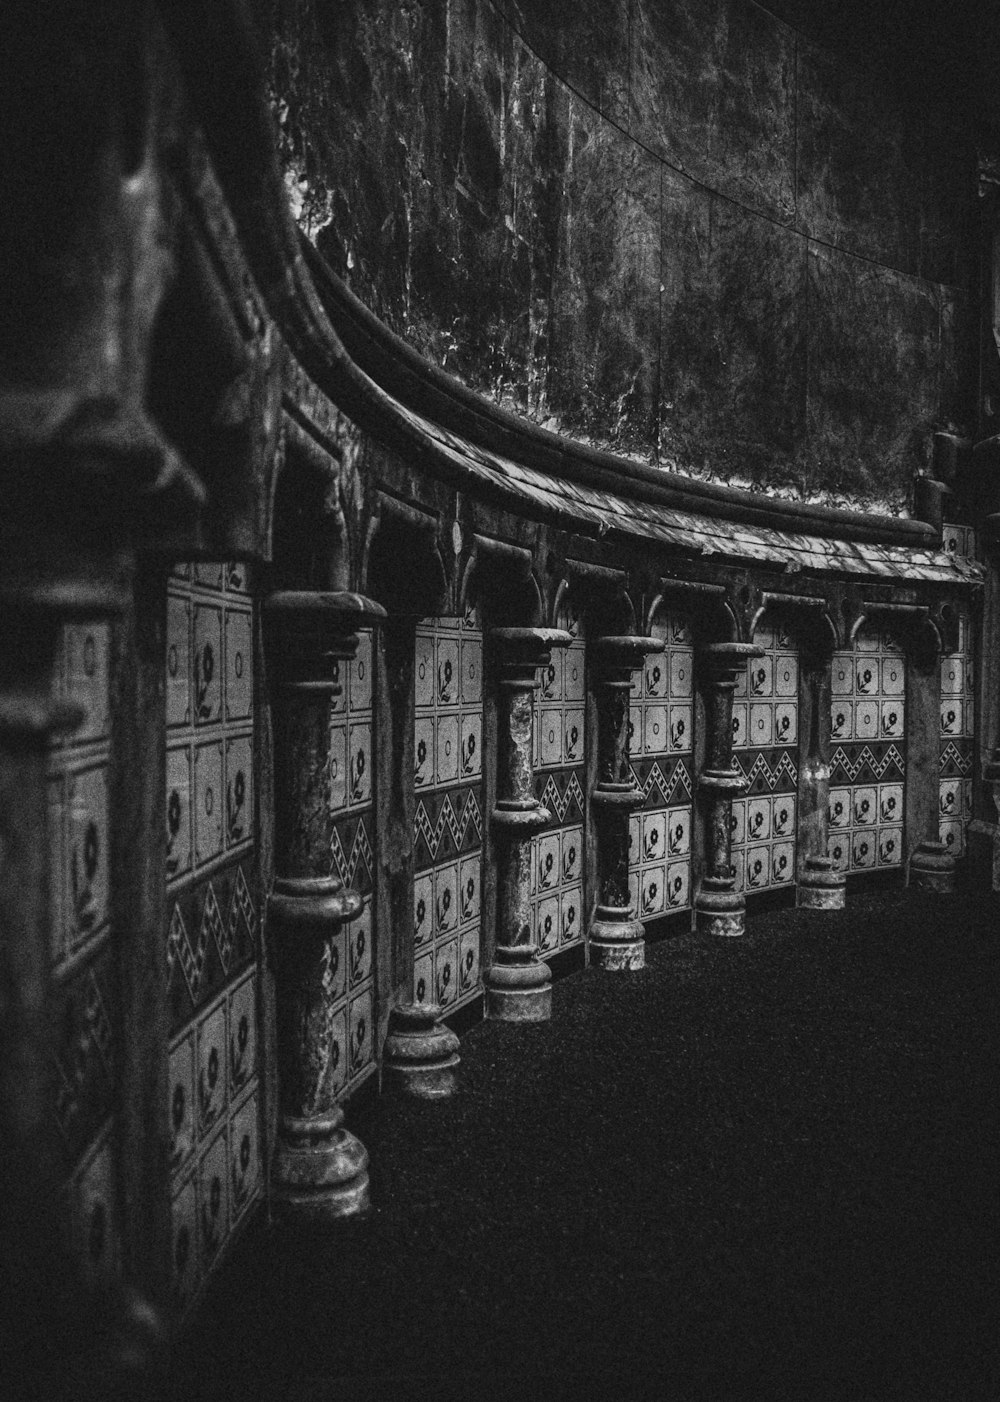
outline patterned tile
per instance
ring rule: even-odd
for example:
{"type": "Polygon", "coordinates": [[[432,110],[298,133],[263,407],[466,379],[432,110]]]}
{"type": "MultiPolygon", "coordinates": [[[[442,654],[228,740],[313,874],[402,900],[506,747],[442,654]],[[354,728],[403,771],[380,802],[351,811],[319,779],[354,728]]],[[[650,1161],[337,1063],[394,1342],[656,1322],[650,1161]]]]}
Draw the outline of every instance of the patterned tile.
{"type": "Polygon", "coordinates": [[[744,674],[738,678],[733,713],[734,767],[745,775],[748,785],[747,798],[734,800],[731,822],[732,862],[738,888],[752,894],[794,881],[795,866],[798,723],[798,660],[790,637],[780,624],[764,619],[753,640],[763,649],[763,656],[749,660],[744,674]]]}
{"type": "Polygon", "coordinates": [[[854,649],[834,653],[832,670],[830,827],[828,851],[839,870],[862,871],[895,866],[902,862],[905,771],[905,657],[898,643],[883,631],[868,626],[858,632],[854,649]]]}
{"type": "MultiPolygon", "coordinates": [[[[975,703],[973,631],[970,613],[963,609],[958,619],[956,649],[941,658],[940,704],[939,835],[957,857],[965,854],[967,825],[972,816],[972,777],[975,703]]],[[[972,556],[975,546],[973,534],[968,528],[945,526],[946,549],[951,535],[956,553],[972,556]]]]}
{"type": "Polygon", "coordinates": [[[553,651],[549,664],[539,672],[539,690],[535,693],[534,736],[535,793],[539,801],[551,814],[550,825],[532,839],[532,918],[538,947],[546,956],[581,940],[584,934],[581,901],[585,769],[584,764],[585,645],[577,619],[569,619],[572,642],[568,648],[553,651]]]}

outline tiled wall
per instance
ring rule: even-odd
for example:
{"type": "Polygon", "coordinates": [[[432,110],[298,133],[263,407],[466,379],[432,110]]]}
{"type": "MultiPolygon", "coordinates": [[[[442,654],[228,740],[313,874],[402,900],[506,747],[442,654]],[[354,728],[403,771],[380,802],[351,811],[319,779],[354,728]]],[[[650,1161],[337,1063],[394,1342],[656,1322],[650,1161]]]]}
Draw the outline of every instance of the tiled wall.
{"type": "MultiPolygon", "coordinates": [[[[939,786],[940,798],[939,838],[948,844],[956,857],[964,855],[966,842],[966,827],[972,816],[972,779],[974,724],[974,654],[971,619],[968,610],[963,610],[959,617],[957,647],[941,659],[941,709],[939,786]]],[[[976,542],[972,528],[944,525],[944,549],[970,560],[975,560],[976,542]]]]}
{"type": "Polygon", "coordinates": [[[532,840],[532,910],[538,947],[545,956],[580,942],[585,935],[583,901],[585,754],[585,645],[577,619],[566,620],[573,640],[567,649],[553,649],[549,665],[540,671],[540,688],[535,692],[534,759],[536,796],[551,813],[550,825],[532,840]]]}
{"type": "Polygon", "coordinates": [[[373,910],[373,687],[372,632],[361,631],[356,657],[340,666],[341,695],[333,701],[331,724],[331,801],[335,817],[330,869],[365,898],[362,913],[341,930],[328,972],[336,1048],[335,1082],[339,1093],[354,1090],[374,1071],[373,910]]]}
{"type": "Polygon", "coordinates": [[[482,800],[482,713],[483,635],[476,616],[425,618],[417,627],[415,662],[415,871],[414,894],[415,999],[451,1007],[474,996],[480,988],[481,881],[483,825],[482,800]]]}
{"type": "Polygon", "coordinates": [[[52,875],[52,921],[53,1025],[58,1029],[55,1116],[62,1152],[62,1171],[66,1185],[65,1220],[72,1249],[86,1278],[96,1283],[116,1274],[119,1258],[119,1226],[115,1204],[114,1085],[120,1033],[109,909],[109,832],[108,775],[111,734],[110,701],[111,631],[107,622],[79,622],[62,628],[54,681],[57,695],[84,708],[84,720],[77,730],[53,743],[49,764],[49,835],[52,875]]]}
{"type": "Polygon", "coordinates": [[[839,870],[857,872],[894,867],[902,863],[905,771],[905,659],[902,649],[890,635],[870,626],[859,631],[853,650],[833,653],[832,675],[830,814],[828,850],[839,870]]]}
{"type": "Polygon", "coordinates": [[[170,1026],[169,1122],[171,1130],[174,1289],[177,1306],[189,1309],[261,1190],[261,1141],[258,1085],[257,958],[261,907],[256,852],[256,790],[253,756],[253,606],[243,565],[215,563],[179,566],[170,578],[168,594],[166,680],[167,769],[167,967],[170,1026]]]}
{"type": "Polygon", "coordinates": [[[630,898],[640,920],[648,922],[672,911],[688,909],[691,903],[691,866],[693,735],[693,643],[687,622],[682,616],[661,615],[654,626],[654,633],[665,640],[665,651],[648,656],[643,668],[633,672],[630,707],[630,750],[633,775],[643,794],[643,807],[630,816],[630,898]]]}
{"type": "Polygon", "coordinates": [[[748,794],[733,801],[732,824],[732,858],[738,888],[749,894],[795,882],[796,802],[798,767],[798,660],[790,635],[779,625],[765,619],[758,628],[753,641],[763,650],[763,656],[749,659],[745,671],[738,677],[733,706],[734,766],[748,778],[748,794]]]}

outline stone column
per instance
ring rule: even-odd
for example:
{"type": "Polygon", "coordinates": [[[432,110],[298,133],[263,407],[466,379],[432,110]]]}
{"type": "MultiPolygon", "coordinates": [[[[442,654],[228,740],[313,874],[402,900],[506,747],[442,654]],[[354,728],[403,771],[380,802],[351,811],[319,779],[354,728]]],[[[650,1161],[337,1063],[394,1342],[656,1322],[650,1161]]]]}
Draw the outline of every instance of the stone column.
{"type": "Polygon", "coordinates": [[[344,1115],[334,1093],[335,1053],[325,975],[333,942],[342,925],[360,912],[363,900],[330,873],[333,820],[330,802],[330,707],[340,688],[337,664],[352,657],[357,647],[356,627],[383,614],[376,604],[351,593],[280,592],[270,596],[264,604],[273,695],[275,826],[274,843],[275,881],[268,905],[268,941],[275,980],[279,1118],[271,1179],[274,1207],[289,1218],[324,1220],[360,1213],[369,1207],[368,1154],[358,1140],[343,1127],[344,1115]]]}
{"type": "Polygon", "coordinates": [[[843,909],[845,902],[846,879],[828,855],[829,787],[831,768],[831,677],[832,647],[802,649],[800,655],[799,690],[799,731],[800,735],[797,840],[797,906],[809,909],[843,909]]]}
{"type": "Polygon", "coordinates": [[[645,966],[644,926],[633,916],[629,894],[629,814],[644,801],[632,777],[629,750],[631,674],[642,665],[646,654],[663,650],[664,641],[650,636],[604,636],[596,638],[589,647],[597,709],[598,733],[598,759],[597,782],[590,796],[597,834],[598,902],[589,934],[590,962],[610,970],[638,970],[645,966]]]}
{"type": "Polygon", "coordinates": [[[571,635],[558,630],[504,627],[492,629],[488,635],[496,651],[498,664],[497,737],[497,804],[491,816],[497,855],[497,937],[492,964],[485,977],[487,1017],[512,1021],[541,1021],[551,1017],[551,972],[539,955],[531,922],[531,840],[550,821],[550,813],[535,799],[533,765],[533,706],[537,669],[549,662],[552,648],[568,646],[571,635]]]}
{"type": "Polygon", "coordinates": [[[740,936],[745,931],[745,901],[743,893],[736,890],[731,857],[732,797],[746,791],[747,781],[733,766],[732,721],[733,699],[737,677],[750,657],[761,656],[761,650],[751,643],[719,642],[702,647],[697,655],[707,689],[706,708],[707,731],[706,766],[699,778],[699,787],[706,804],[706,871],[694,903],[698,930],[720,936],[740,936]]]}

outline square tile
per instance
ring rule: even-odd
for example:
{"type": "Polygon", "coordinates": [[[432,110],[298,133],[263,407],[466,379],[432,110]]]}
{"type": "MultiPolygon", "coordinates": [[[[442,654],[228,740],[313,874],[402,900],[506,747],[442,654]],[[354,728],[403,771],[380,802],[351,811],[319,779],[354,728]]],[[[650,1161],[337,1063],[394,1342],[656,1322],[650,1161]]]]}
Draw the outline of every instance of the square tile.
{"type": "Polygon", "coordinates": [[[633,919],[640,908],[640,875],[638,869],[630,869],[628,885],[630,915],[633,919]]]}
{"type": "Polygon", "coordinates": [[[353,1079],[363,1072],[372,1062],[374,1057],[373,998],[370,989],[351,1000],[349,1012],[349,1077],[353,1079]]]}
{"type": "Polygon", "coordinates": [[[666,870],[665,901],[668,909],[682,909],[690,907],[690,864],[686,862],[676,862],[668,865],[666,870]]]}
{"type": "Polygon", "coordinates": [[[752,748],[764,748],[770,746],[773,742],[773,711],[772,704],[767,702],[751,703],[750,709],[748,745],[752,748]]]}
{"type": "Polygon", "coordinates": [[[795,853],[794,842],[783,841],[774,843],[771,850],[771,883],[777,885],[789,882],[794,878],[795,853]]]}
{"type": "Polygon", "coordinates": [[[654,654],[647,658],[643,671],[643,690],[646,698],[664,698],[667,694],[668,688],[669,664],[667,659],[661,654],[654,654]]]}
{"type": "Polygon", "coordinates": [[[902,827],[879,827],[878,833],[877,862],[879,866],[893,866],[901,864],[902,859],[903,837],[902,827]]]}
{"type": "Polygon", "coordinates": [[[434,633],[417,630],[415,644],[415,703],[417,708],[429,708],[434,705],[435,691],[434,633]]]}
{"type": "Polygon", "coordinates": [[[961,736],[964,732],[964,704],[963,700],[953,696],[942,699],[940,710],[941,722],[941,734],[945,736],[961,736]]]}
{"type": "Polygon", "coordinates": [[[331,1004],[336,1002],[346,995],[349,964],[347,926],[342,926],[329,940],[327,944],[322,979],[325,992],[331,1004]]]}
{"type": "Polygon", "coordinates": [[[834,700],[831,713],[831,739],[838,740],[848,740],[853,737],[854,725],[854,706],[852,702],[840,702],[834,700]]]}
{"type": "Polygon", "coordinates": [[[563,717],[561,710],[545,710],[538,715],[539,735],[539,757],[541,766],[555,766],[562,762],[562,739],[563,717]]]}
{"type": "Polygon", "coordinates": [[[348,1049],[348,1009],[343,1005],[332,1017],[330,1022],[331,1034],[330,1066],[329,1081],[331,1093],[338,1096],[347,1083],[350,1073],[348,1049]]]}
{"type": "Polygon", "coordinates": [[[797,658],[793,655],[788,653],[777,656],[775,663],[775,695],[779,697],[798,697],[798,665],[797,658]]]}
{"type": "Polygon", "coordinates": [[[797,703],[789,702],[780,702],[774,706],[774,728],[773,741],[774,745],[793,746],[797,743],[797,703]]]}
{"type": "Polygon", "coordinates": [[[257,1068],[257,1037],[256,975],[252,973],[232,989],[229,995],[229,1059],[228,1063],[230,1098],[235,1098],[249,1083],[257,1068]]]}
{"type": "Polygon", "coordinates": [[[372,969],[373,940],[372,929],[372,902],[370,896],[364,900],[361,913],[347,926],[350,983],[352,990],[371,977],[372,969]]]}
{"type": "Polygon", "coordinates": [[[860,652],[878,652],[881,646],[881,633],[866,623],[857,633],[855,641],[855,649],[860,652]]]}
{"type": "Polygon", "coordinates": [[[348,806],[353,808],[363,806],[370,803],[372,795],[372,727],[370,723],[351,723],[348,730],[348,759],[349,767],[348,790],[348,806]]]}
{"type": "Polygon", "coordinates": [[[637,703],[630,706],[628,728],[628,750],[631,755],[637,755],[642,752],[643,740],[643,706],[637,703]]]}
{"type": "Polygon", "coordinates": [[[853,832],[851,846],[851,869],[869,869],[875,867],[877,848],[877,832],[873,829],[864,829],[853,832]]]}
{"type": "Polygon", "coordinates": [[[745,863],[745,889],[750,890],[765,889],[770,883],[770,849],[766,846],[758,845],[747,848],[745,863]]]}
{"type": "Polygon", "coordinates": [[[478,713],[463,714],[461,720],[460,777],[463,779],[475,777],[481,773],[482,765],[482,714],[478,713]]]}
{"type": "Polygon", "coordinates": [[[641,858],[641,832],[642,828],[640,815],[632,812],[629,816],[629,842],[628,853],[629,867],[638,866],[641,858]]]}
{"type": "Polygon", "coordinates": [[[637,704],[640,703],[643,695],[643,669],[640,668],[631,670],[630,674],[629,695],[631,700],[637,704]]]}
{"type": "Polygon", "coordinates": [[[65,885],[63,897],[69,947],[74,949],[106,927],[109,914],[108,850],[109,846],[107,772],[104,764],[67,772],[65,776],[65,885]]]}
{"type": "Polygon", "coordinates": [[[667,813],[666,842],[668,859],[686,855],[690,853],[692,811],[690,807],[671,808],[667,813]]]}
{"type": "Polygon", "coordinates": [[[434,916],[433,872],[428,872],[416,877],[414,883],[414,941],[417,946],[427,943],[433,938],[434,916]]]}
{"type": "Polygon", "coordinates": [[[582,879],[583,851],[583,830],[580,825],[563,829],[561,836],[561,876],[563,884],[574,883],[582,879]]]}
{"type": "Polygon", "coordinates": [[[373,639],[371,630],[361,630],[358,635],[359,641],[357,651],[349,666],[347,688],[350,712],[353,716],[372,710],[373,639]]]}
{"type": "Polygon", "coordinates": [[[751,699],[772,697],[774,690],[773,659],[766,654],[762,657],[749,659],[748,668],[748,686],[751,699]]]}
{"type": "Polygon", "coordinates": [[[168,593],[167,608],[166,662],[165,697],[166,721],[168,727],[191,724],[190,663],[191,642],[190,637],[190,601],[168,593]]]}
{"type": "Polygon", "coordinates": [[[231,1160],[230,1165],[231,1207],[233,1224],[239,1221],[256,1196],[259,1189],[261,1158],[258,1096],[252,1092],[233,1116],[230,1127],[229,1141],[231,1160]]]}
{"type": "Polygon", "coordinates": [[[198,1200],[201,1253],[205,1271],[209,1271],[225,1244],[229,1231],[229,1156],[227,1128],[224,1124],[200,1160],[199,1169],[198,1200]]]}
{"type": "Polygon", "coordinates": [[[731,842],[733,846],[739,847],[744,845],[746,840],[746,799],[733,799],[730,822],[731,842]]]}
{"type": "Polygon", "coordinates": [[[667,816],[664,810],[642,813],[642,833],[640,855],[640,861],[643,866],[653,863],[662,863],[666,856],[666,830],[667,816]]]}
{"type": "Polygon", "coordinates": [[[691,753],[693,742],[693,707],[689,704],[670,704],[669,711],[669,752],[674,753],[691,753]]]}
{"type": "MultiPolygon", "coordinates": [[[[645,705],[644,710],[642,744],[642,754],[658,754],[665,753],[668,747],[667,712],[665,705],[645,705]]],[[[639,753],[639,747],[636,743],[632,753],[639,753]]]]}
{"type": "Polygon", "coordinates": [[[860,697],[871,696],[878,694],[880,682],[880,670],[879,659],[872,657],[863,656],[857,658],[855,664],[855,694],[860,697]]]}
{"type": "Polygon", "coordinates": [[[902,784],[880,784],[878,788],[878,823],[883,824],[901,824],[903,820],[903,800],[904,792],[902,784]]]}
{"type": "Polygon", "coordinates": [[[880,707],[880,733],[883,738],[898,738],[903,736],[905,727],[905,709],[902,700],[891,699],[882,701],[880,707]]]}
{"type": "Polygon", "coordinates": [[[463,926],[474,925],[478,928],[481,910],[481,873],[482,861],[480,851],[463,858],[459,861],[459,921],[463,926]]]}
{"type": "Polygon", "coordinates": [[[350,777],[348,747],[348,727],[342,720],[331,725],[329,735],[328,771],[329,779],[329,800],[331,811],[342,812],[348,805],[350,786],[350,777]]]}
{"type": "Polygon", "coordinates": [[[957,858],[964,854],[965,846],[965,825],[961,820],[951,819],[943,819],[939,825],[939,840],[946,844],[950,852],[957,858]]]}
{"type": "Polygon", "coordinates": [[[840,788],[842,789],[831,789],[829,793],[829,823],[832,828],[842,829],[849,828],[852,824],[853,805],[850,789],[840,788]]]}
{"type": "Polygon", "coordinates": [[[244,736],[226,740],[226,848],[234,848],[252,840],[254,834],[253,823],[253,801],[252,746],[251,736],[244,736]]]}
{"type": "Polygon", "coordinates": [[[170,1053],[168,1079],[169,1090],[170,1154],[170,1173],[175,1176],[189,1161],[195,1145],[195,1029],[190,1029],[170,1053]]]}
{"type": "Polygon", "coordinates": [[[218,606],[198,604],[194,611],[194,645],[193,649],[194,717],[197,726],[221,721],[223,715],[222,706],[223,653],[222,640],[222,609],[218,606]]]}
{"type": "Polygon", "coordinates": [[[831,690],[834,697],[844,696],[849,697],[854,694],[854,670],[853,657],[849,654],[838,653],[834,655],[831,673],[831,690]]]}
{"type": "Polygon", "coordinates": [[[836,871],[847,871],[850,863],[850,852],[849,833],[831,832],[828,837],[827,850],[836,871]]]}
{"type": "Polygon", "coordinates": [[[480,639],[464,633],[460,642],[462,675],[461,680],[461,701],[463,705],[479,706],[482,700],[483,691],[482,668],[482,643],[480,639]]]}
{"type": "Polygon", "coordinates": [[[691,653],[686,651],[672,651],[669,657],[669,689],[671,698],[680,699],[690,698],[693,693],[693,657],[691,653]]]}
{"type": "Polygon", "coordinates": [[[739,700],[746,699],[749,693],[749,662],[747,667],[738,671],[735,678],[734,697],[739,700]]]}
{"type": "Polygon", "coordinates": [[[201,1016],[197,1028],[197,1111],[196,1115],[197,1137],[200,1142],[222,1116],[226,1103],[227,1074],[226,1069],[227,1036],[226,1019],[226,1007],[224,999],[201,1016]]]}
{"type": "Polygon", "coordinates": [[[742,748],[748,746],[748,708],[745,702],[734,702],[732,716],[733,748],[742,748]]]}
{"type": "Polygon", "coordinates": [[[546,896],[538,901],[535,928],[536,940],[540,951],[544,954],[550,954],[558,947],[560,940],[560,899],[557,894],[546,896]]]}
{"type": "Polygon", "coordinates": [[[443,936],[453,933],[457,928],[459,920],[458,877],[458,864],[454,862],[437,868],[434,873],[435,893],[435,912],[434,935],[436,942],[443,936]]]}
{"type": "Polygon", "coordinates": [[[84,709],[84,720],[72,734],[72,742],[76,744],[101,738],[109,733],[110,626],[102,621],[65,624],[63,631],[63,653],[65,698],[78,704],[84,709]]]}
{"type": "Polygon", "coordinates": [[[539,688],[536,697],[537,704],[558,703],[562,702],[563,681],[562,677],[563,659],[560,651],[556,650],[552,652],[549,663],[538,670],[539,688]]]}
{"type": "Polygon", "coordinates": [[[464,930],[459,938],[459,997],[464,997],[478,987],[480,979],[480,935],[478,929],[464,930]]]}
{"type": "Polygon", "coordinates": [[[241,720],[249,717],[252,711],[253,691],[252,618],[250,610],[227,608],[225,614],[226,677],[225,696],[225,712],[227,720],[241,720]]]}
{"type": "Polygon", "coordinates": [[[535,891],[539,894],[556,889],[560,883],[561,870],[560,839],[558,832],[547,832],[538,836],[536,850],[535,873],[535,891]]]}
{"type": "Polygon", "coordinates": [[[583,702],[585,686],[585,674],[584,667],[585,649],[581,646],[570,646],[564,655],[563,682],[563,697],[566,702],[583,702]]]}
{"type": "Polygon", "coordinates": [[[878,810],[877,792],[875,786],[857,786],[852,789],[852,821],[855,826],[868,825],[873,825],[877,822],[878,810]]]}
{"type": "Polygon", "coordinates": [[[575,764],[583,762],[584,752],[584,713],[582,709],[567,709],[563,729],[563,753],[565,762],[575,764]]]}
{"type": "Polygon", "coordinates": [[[436,786],[451,784],[459,778],[460,745],[459,726],[460,722],[458,714],[438,716],[436,723],[436,749],[435,782],[436,786]]]}
{"type": "Polygon", "coordinates": [[[435,721],[431,718],[416,719],[414,735],[414,783],[417,788],[426,788],[432,786],[434,779],[435,756],[434,749],[435,721]]]}
{"type": "Polygon", "coordinates": [[[746,818],[747,830],[746,843],[755,843],[767,840],[770,836],[772,803],[769,797],[747,799],[747,814],[746,818]]]}
{"type": "Polygon", "coordinates": [[[879,724],[879,702],[872,700],[860,700],[855,703],[854,732],[856,739],[873,739],[877,737],[879,724]]]}
{"type": "Polygon", "coordinates": [[[192,1174],[173,1197],[171,1207],[172,1229],[172,1292],[175,1305],[179,1311],[184,1309],[194,1297],[201,1279],[198,1221],[196,1177],[192,1174]]]}
{"type": "Polygon", "coordinates": [[[435,690],[434,701],[438,709],[457,706],[459,699],[459,643],[457,637],[443,636],[439,635],[436,640],[435,654],[436,658],[435,690]]]}
{"type": "Polygon", "coordinates": [[[194,566],[194,580],[199,586],[215,590],[221,590],[223,586],[223,579],[224,575],[222,562],[197,562],[194,566]]]}
{"type": "Polygon", "coordinates": [[[640,881],[640,904],[638,914],[641,920],[653,918],[663,912],[665,903],[665,868],[662,863],[642,870],[640,881]]]}
{"type": "Polygon", "coordinates": [[[905,663],[903,658],[896,656],[883,657],[881,664],[881,691],[883,696],[890,697],[902,696],[905,692],[905,663]]]}
{"type": "Polygon", "coordinates": [[[583,892],[579,885],[565,887],[560,896],[560,943],[564,945],[581,938],[583,934],[582,919],[582,910],[583,892]]]}
{"type": "Polygon", "coordinates": [[[214,741],[194,748],[194,857],[196,865],[201,865],[218,855],[223,849],[223,826],[225,790],[223,780],[223,751],[221,742],[214,741]]]}
{"type": "Polygon", "coordinates": [[[417,1003],[431,1003],[435,1002],[434,977],[434,966],[433,951],[431,950],[416,960],[414,966],[414,998],[417,1003]]]}
{"type": "Polygon", "coordinates": [[[113,1147],[110,1135],[105,1135],[97,1147],[88,1157],[78,1172],[73,1189],[77,1255],[86,1281],[89,1285],[110,1284],[116,1272],[119,1253],[118,1215],[116,1205],[113,1147]]]}

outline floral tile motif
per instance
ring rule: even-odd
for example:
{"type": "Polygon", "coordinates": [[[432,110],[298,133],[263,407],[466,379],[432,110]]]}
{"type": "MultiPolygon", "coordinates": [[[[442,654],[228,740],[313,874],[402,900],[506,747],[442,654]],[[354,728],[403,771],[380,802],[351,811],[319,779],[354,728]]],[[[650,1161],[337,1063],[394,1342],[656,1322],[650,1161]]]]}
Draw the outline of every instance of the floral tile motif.
{"type": "Polygon", "coordinates": [[[72,1206],[74,1254],[82,1266],[84,1277],[93,1286],[107,1283],[118,1273],[120,1254],[120,1238],[115,1188],[115,1170],[111,1121],[85,1155],[74,1176],[70,1191],[72,1206]]]}
{"type": "Polygon", "coordinates": [[[737,679],[733,712],[734,766],[748,779],[747,797],[734,800],[731,821],[732,863],[738,889],[751,894],[795,881],[796,805],[798,750],[798,659],[791,637],[779,622],[765,618],[756,631],[753,642],[764,650],[761,657],[749,659],[745,670],[737,679]]]}
{"type": "Polygon", "coordinates": [[[436,1001],[449,1008],[475,995],[480,986],[482,816],[482,766],[483,636],[477,617],[473,615],[425,619],[417,626],[415,652],[414,779],[417,795],[414,823],[415,865],[414,904],[415,996],[418,1002],[436,1001]]]}
{"type": "MultiPolygon", "coordinates": [[[[972,781],[973,747],[975,729],[974,644],[971,615],[964,608],[959,614],[955,649],[942,657],[940,666],[941,716],[940,732],[939,835],[957,858],[965,854],[967,825],[972,816],[972,781]]],[[[968,528],[945,526],[946,549],[950,535],[959,554],[971,554],[973,550],[972,533],[968,528]]]]}
{"type": "Polygon", "coordinates": [[[670,912],[691,907],[692,752],[693,748],[693,642],[688,622],[680,615],[661,614],[654,624],[653,633],[664,640],[665,651],[648,655],[643,667],[633,672],[630,702],[630,752],[633,777],[643,794],[643,809],[630,817],[630,897],[639,920],[652,920],[670,912]]]}
{"type": "Polygon", "coordinates": [[[233,1229],[262,1191],[256,986],[260,903],[256,862],[254,742],[254,608],[246,567],[238,563],[199,562],[176,567],[168,583],[165,695],[167,734],[166,783],[167,981],[171,1031],[167,1109],[172,1187],[174,1299],[181,1310],[191,1309],[228,1247],[233,1229]]]}
{"type": "Polygon", "coordinates": [[[905,774],[905,655],[893,636],[868,625],[859,631],[853,649],[834,652],[832,666],[831,735],[832,739],[828,852],[839,870],[860,872],[898,866],[902,863],[905,774]]]}

